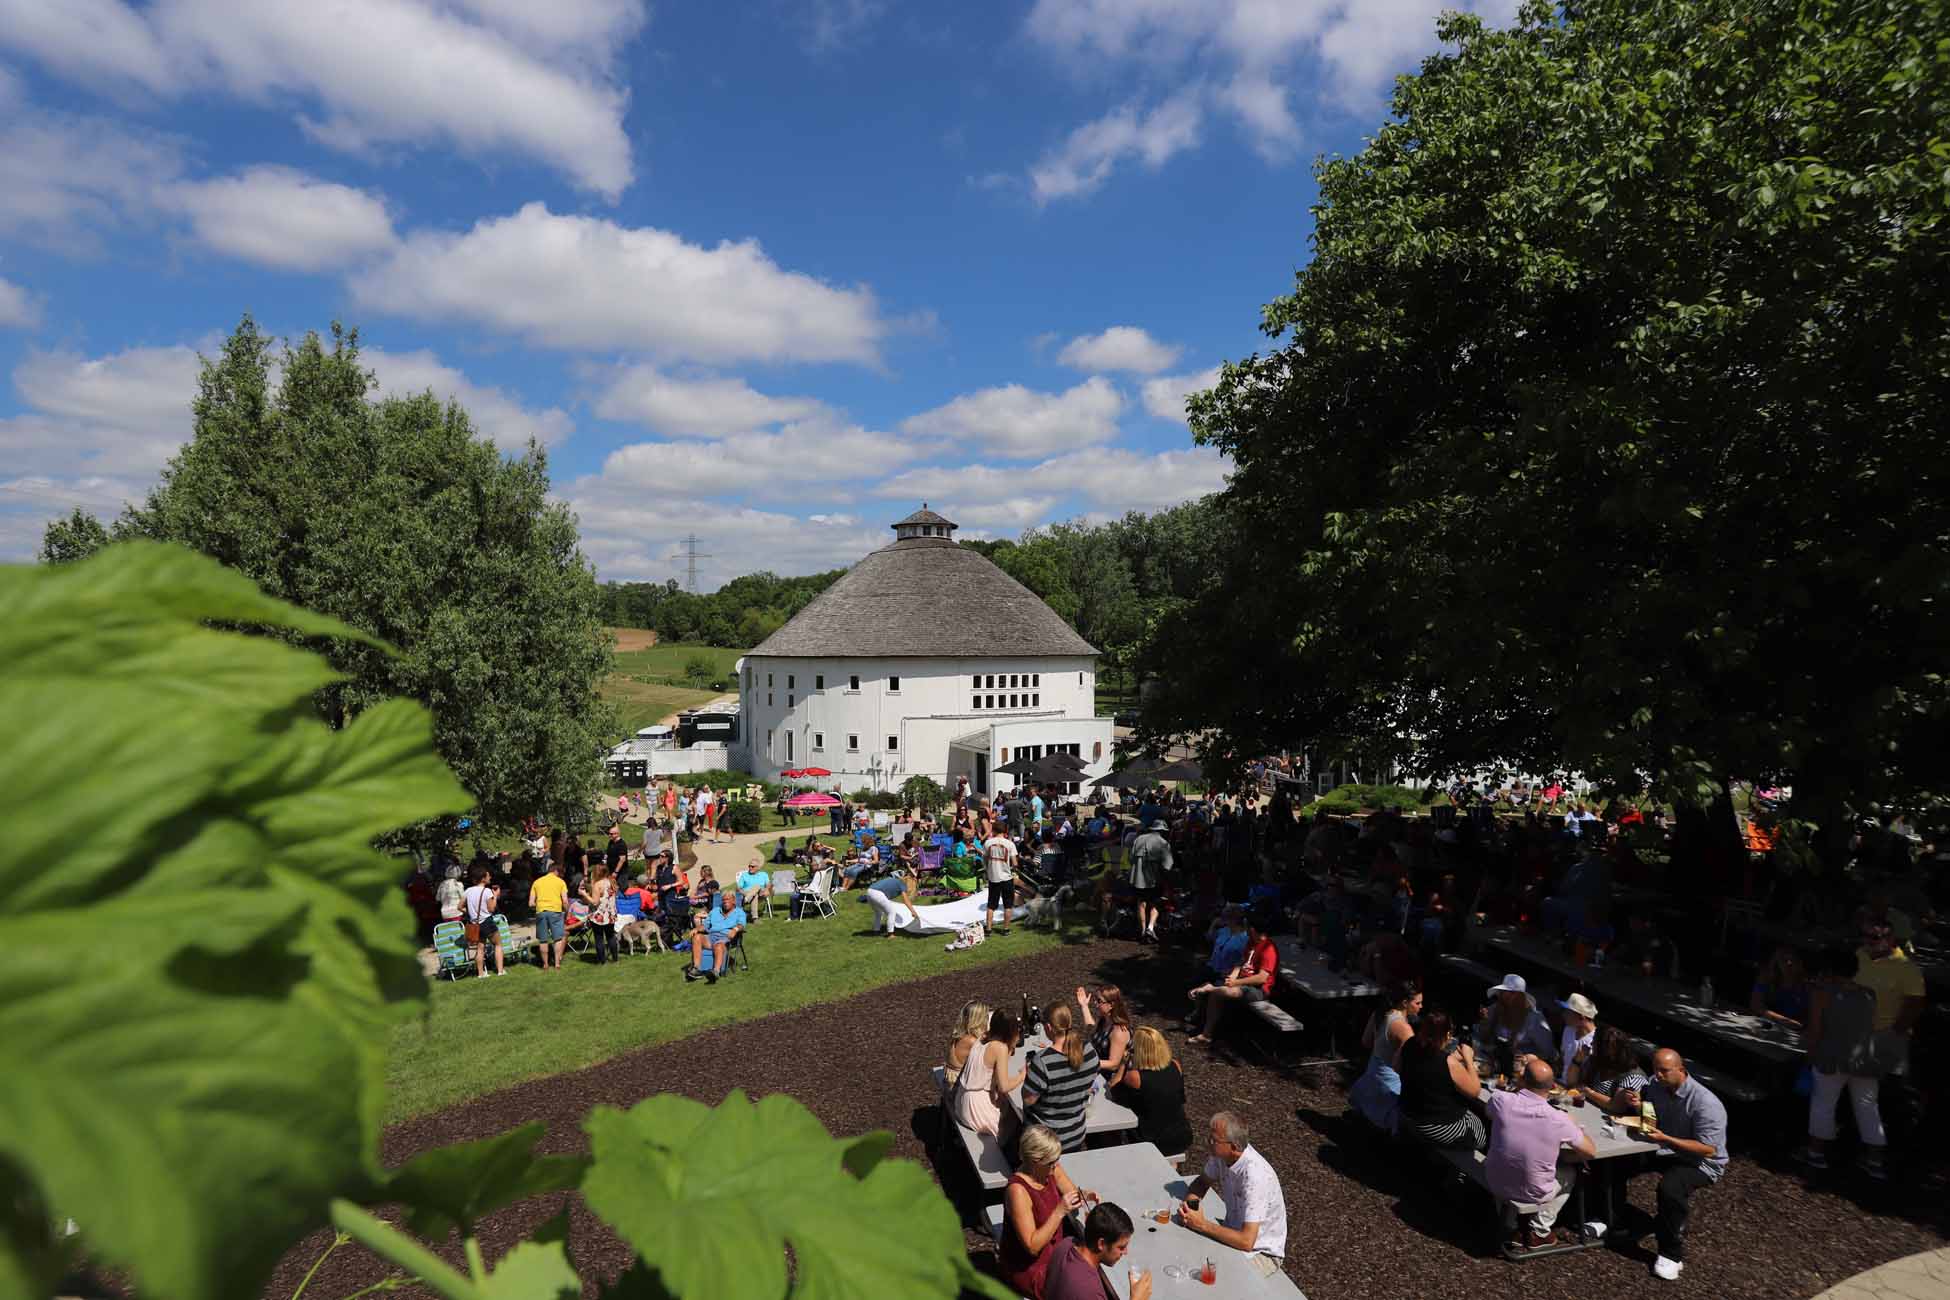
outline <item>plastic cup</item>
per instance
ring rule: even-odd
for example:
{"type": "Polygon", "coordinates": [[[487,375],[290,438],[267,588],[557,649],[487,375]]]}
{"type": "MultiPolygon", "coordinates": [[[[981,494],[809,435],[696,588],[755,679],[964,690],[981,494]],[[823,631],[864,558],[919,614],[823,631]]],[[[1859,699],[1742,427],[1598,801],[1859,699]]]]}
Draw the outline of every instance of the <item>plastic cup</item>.
{"type": "Polygon", "coordinates": [[[1205,1285],[1210,1286],[1215,1285],[1217,1274],[1215,1260],[1208,1258],[1204,1261],[1199,1280],[1205,1285]]]}

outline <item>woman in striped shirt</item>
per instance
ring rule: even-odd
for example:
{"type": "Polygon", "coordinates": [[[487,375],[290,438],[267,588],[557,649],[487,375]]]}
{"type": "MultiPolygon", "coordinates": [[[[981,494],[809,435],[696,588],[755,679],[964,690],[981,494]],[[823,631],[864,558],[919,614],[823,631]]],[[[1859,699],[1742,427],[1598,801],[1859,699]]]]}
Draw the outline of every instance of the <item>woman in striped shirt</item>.
{"type": "Polygon", "coordinates": [[[1046,1014],[1045,1025],[1050,1045],[1030,1054],[1022,1092],[1026,1122],[1044,1124],[1058,1136],[1066,1153],[1084,1149],[1085,1121],[1100,1067],[1096,1052],[1078,1027],[1070,1007],[1058,999],[1046,1014]]]}

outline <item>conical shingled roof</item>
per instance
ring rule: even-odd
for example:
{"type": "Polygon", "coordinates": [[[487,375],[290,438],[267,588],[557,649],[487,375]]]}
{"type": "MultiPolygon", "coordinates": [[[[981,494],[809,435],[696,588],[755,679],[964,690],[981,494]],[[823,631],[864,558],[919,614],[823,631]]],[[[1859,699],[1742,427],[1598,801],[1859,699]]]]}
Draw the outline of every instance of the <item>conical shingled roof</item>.
{"type": "MultiPolygon", "coordinates": [[[[908,536],[869,554],[749,654],[796,658],[1094,656],[1098,652],[1046,604],[981,554],[945,537],[908,536]]],[[[930,523],[916,515],[900,522],[930,523]]]]}

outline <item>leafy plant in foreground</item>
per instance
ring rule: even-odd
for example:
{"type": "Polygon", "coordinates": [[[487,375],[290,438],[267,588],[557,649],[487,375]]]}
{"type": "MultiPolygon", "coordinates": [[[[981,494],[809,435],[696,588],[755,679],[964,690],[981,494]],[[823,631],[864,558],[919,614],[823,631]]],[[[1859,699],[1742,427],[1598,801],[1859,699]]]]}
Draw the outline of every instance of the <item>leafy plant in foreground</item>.
{"type": "Polygon", "coordinates": [[[349,626],[269,598],[239,573],[178,547],[131,541],[66,566],[0,569],[0,708],[14,741],[0,756],[0,813],[12,834],[0,881],[11,906],[0,922],[0,1040],[8,1045],[7,1087],[0,1089],[0,1296],[49,1296],[79,1243],[92,1259],[128,1273],[141,1295],[177,1300],[259,1296],[274,1264],[305,1236],[329,1225],[338,1231],[327,1255],[355,1242],[396,1269],[368,1292],[413,1281],[453,1300],[562,1300],[582,1294],[562,1214],[488,1269],[474,1232],[482,1217],[531,1196],[576,1190],[642,1254],[610,1295],[652,1297],[703,1293],[729,1299],[1006,1294],[970,1269],[955,1214],[916,1164],[884,1160],[889,1135],[835,1140],[794,1100],[731,1095],[718,1109],[667,1096],[589,1117],[594,1158],[534,1154],[542,1125],[424,1153],[388,1175],[377,1164],[386,1031],[426,997],[396,863],[371,845],[397,826],[464,810],[472,802],[434,751],[430,718],[416,703],[378,702],[336,732],[320,722],[309,700],[341,676],[296,638],[339,638],[387,649],[349,626]],[[465,1269],[449,1264],[408,1231],[433,1240],[459,1233],[465,1269]],[[282,639],[219,629],[219,625],[277,629],[282,639]],[[373,1210],[400,1206],[397,1227],[373,1210]],[[78,1239],[54,1228],[72,1217],[78,1239]]]}

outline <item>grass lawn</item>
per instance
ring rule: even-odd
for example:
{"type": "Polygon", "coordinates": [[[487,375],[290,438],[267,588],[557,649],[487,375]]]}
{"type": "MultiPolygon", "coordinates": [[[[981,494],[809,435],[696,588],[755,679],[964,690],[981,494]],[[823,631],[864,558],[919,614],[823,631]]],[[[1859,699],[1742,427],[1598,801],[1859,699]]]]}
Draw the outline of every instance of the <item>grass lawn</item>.
{"type": "Polygon", "coordinates": [[[639,682],[622,673],[615,673],[603,679],[599,687],[600,696],[615,708],[626,734],[632,735],[638,730],[682,710],[694,708],[717,698],[717,692],[639,682]]]}
{"type": "Polygon", "coordinates": [[[637,674],[678,678],[684,675],[686,666],[693,658],[704,658],[711,662],[714,672],[720,674],[729,688],[737,659],[746,653],[746,649],[684,644],[660,644],[646,649],[620,651],[615,655],[616,671],[625,675],[637,674]]]}
{"type": "MultiPolygon", "coordinates": [[[[682,980],[683,956],[675,954],[636,955],[600,968],[571,954],[560,974],[524,964],[502,978],[433,981],[426,1015],[395,1028],[387,1061],[388,1123],[393,1123],[527,1080],[586,1067],[632,1050],[692,1035],[705,1029],[844,998],[867,989],[995,963],[1073,943],[1093,942],[1088,919],[1074,909],[1064,936],[1022,929],[957,954],[943,952],[948,936],[882,938],[865,935],[873,913],[856,892],[837,897],[838,916],[790,923],[782,910],[752,927],[747,939],[753,966],[712,985],[682,980]]],[[[1031,990],[1046,1000],[1052,991],[1031,990]]]]}

